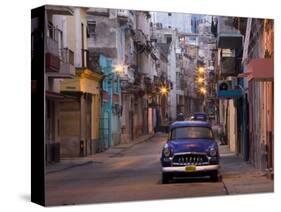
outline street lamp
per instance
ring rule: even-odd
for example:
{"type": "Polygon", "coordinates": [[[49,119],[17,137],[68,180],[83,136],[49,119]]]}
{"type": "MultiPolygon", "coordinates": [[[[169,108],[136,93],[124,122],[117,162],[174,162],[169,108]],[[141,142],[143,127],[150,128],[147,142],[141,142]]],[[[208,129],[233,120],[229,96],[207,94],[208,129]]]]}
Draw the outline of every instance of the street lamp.
{"type": "Polygon", "coordinates": [[[200,77],[199,77],[197,81],[198,81],[198,83],[202,84],[204,82],[204,78],[200,77]]]}
{"type": "Polygon", "coordinates": [[[201,74],[202,74],[206,71],[205,70],[203,67],[199,67],[198,69],[198,73],[201,74]]]}
{"type": "Polygon", "coordinates": [[[125,71],[125,67],[127,66],[123,65],[116,65],[114,66],[113,66],[116,73],[119,75],[123,74],[125,71]]]}
{"type": "Polygon", "coordinates": [[[168,89],[165,85],[161,87],[160,90],[160,94],[164,96],[166,96],[168,93],[168,89]]]}
{"type": "Polygon", "coordinates": [[[207,93],[206,88],[202,87],[200,89],[200,93],[204,95],[207,93]]]}

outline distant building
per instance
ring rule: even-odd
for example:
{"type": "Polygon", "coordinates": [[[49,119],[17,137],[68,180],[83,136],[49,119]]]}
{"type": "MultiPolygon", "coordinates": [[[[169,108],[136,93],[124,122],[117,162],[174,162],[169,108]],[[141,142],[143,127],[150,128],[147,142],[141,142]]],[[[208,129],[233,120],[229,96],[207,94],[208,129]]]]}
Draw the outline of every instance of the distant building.
{"type": "Polygon", "coordinates": [[[176,13],[158,12],[152,12],[152,22],[155,23],[161,23],[163,28],[167,28],[176,29],[181,33],[190,33],[191,31],[191,16],[190,14],[180,13],[176,13]]]}

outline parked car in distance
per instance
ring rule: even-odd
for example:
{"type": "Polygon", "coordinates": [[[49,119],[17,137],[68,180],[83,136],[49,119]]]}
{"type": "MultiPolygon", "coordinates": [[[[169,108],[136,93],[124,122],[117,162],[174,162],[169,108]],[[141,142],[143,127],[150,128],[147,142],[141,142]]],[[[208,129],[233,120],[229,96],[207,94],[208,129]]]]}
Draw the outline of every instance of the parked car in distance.
{"type": "Polygon", "coordinates": [[[206,121],[208,121],[208,117],[207,113],[203,112],[198,112],[194,113],[191,117],[191,120],[206,121]]]}
{"type": "Polygon", "coordinates": [[[178,113],[180,114],[177,114],[176,120],[179,121],[184,121],[185,119],[185,115],[182,113],[178,113]]]}
{"type": "Polygon", "coordinates": [[[160,160],[162,167],[162,183],[168,183],[175,177],[192,177],[209,176],[214,181],[219,181],[219,152],[217,143],[215,140],[211,126],[208,122],[198,121],[178,121],[180,122],[175,122],[170,125],[170,129],[168,139],[163,148],[160,160]]]}

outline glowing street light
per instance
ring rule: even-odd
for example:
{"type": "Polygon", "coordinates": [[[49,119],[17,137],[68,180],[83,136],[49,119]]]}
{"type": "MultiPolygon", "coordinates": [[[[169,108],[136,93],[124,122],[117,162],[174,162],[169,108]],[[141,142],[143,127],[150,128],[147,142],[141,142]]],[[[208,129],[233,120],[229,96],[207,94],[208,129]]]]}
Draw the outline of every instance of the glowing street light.
{"type": "Polygon", "coordinates": [[[201,83],[200,84],[204,82],[204,78],[200,77],[199,77],[197,81],[199,82],[197,83],[201,83]]]}
{"type": "Polygon", "coordinates": [[[207,93],[206,89],[203,87],[200,88],[200,93],[204,95],[207,93]]]}
{"type": "Polygon", "coordinates": [[[206,71],[205,70],[203,67],[199,67],[198,69],[198,73],[201,74],[202,74],[206,71]]]}
{"type": "Polygon", "coordinates": [[[168,93],[168,88],[166,86],[162,86],[160,89],[160,94],[164,96],[166,96],[168,93]]]}
{"type": "Polygon", "coordinates": [[[120,75],[121,74],[123,74],[125,70],[125,67],[122,65],[115,65],[114,68],[115,72],[120,75]]]}

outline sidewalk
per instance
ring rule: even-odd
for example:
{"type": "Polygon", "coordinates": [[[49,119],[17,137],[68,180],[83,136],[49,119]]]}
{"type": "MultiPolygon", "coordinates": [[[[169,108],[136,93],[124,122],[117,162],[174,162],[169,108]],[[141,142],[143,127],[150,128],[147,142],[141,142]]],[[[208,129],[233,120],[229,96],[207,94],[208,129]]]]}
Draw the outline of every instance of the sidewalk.
{"type": "Polygon", "coordinates": [[[255,168],[248,162],[244,161],[233,153],[230,152],[228,146],[223,145],[219,147],[221,156],[221,173],[223,177],[222,180],[224,184],[227,193],[231,195],[236,194],[243,194],[258,193],[273,192],[274,188],[273,181],[267,178],[266,177],[266,173],[259,170],[255,168]]]}
{"type": "Polygon", "coordinates": [[[121,144],[111,147],[105,151],[100,153],[98,153],[84,157],[70,158],[66,158],[62,159],[59,163],[48,164],[46,167],[46,174],[50,174],[53,173],[58,172],[76,167],[86,165],[93,163],[101,163],[105,160],[121,154],[128,149],[139,143],[144,142],[152,137],[156,134],[152,133],[154,134],[149,134],[142,136],[141,136],[129,143],[121,144]]]}

